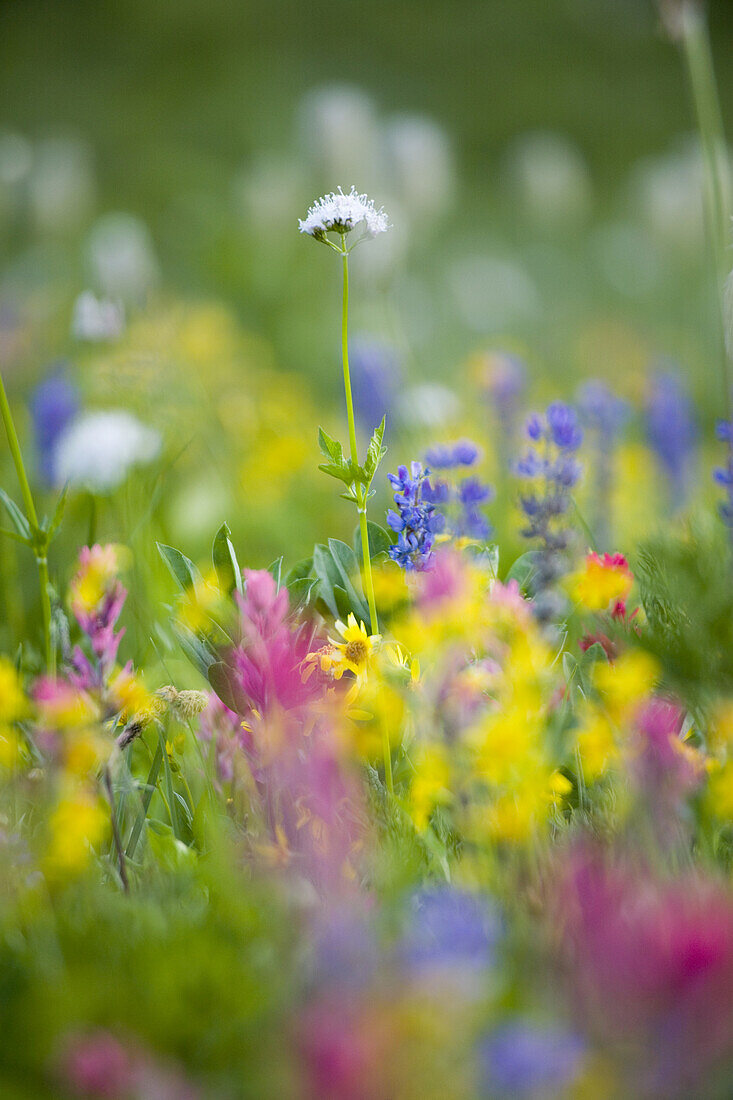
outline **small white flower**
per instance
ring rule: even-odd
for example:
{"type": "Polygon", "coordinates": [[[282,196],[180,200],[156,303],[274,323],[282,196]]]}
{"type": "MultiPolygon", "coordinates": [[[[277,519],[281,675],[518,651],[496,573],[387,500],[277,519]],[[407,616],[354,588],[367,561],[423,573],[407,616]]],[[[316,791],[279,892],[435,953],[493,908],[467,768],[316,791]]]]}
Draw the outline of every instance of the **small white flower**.
{"type": "Polygon", "coordinates": [[[112,340],[121,336],[124,326],[124,310],[121,304],[106,299],[98,298],[90,291],[86,291],[79,295],[74,304],[72,324],[72,335],[81,340],[97,341],[112,340]]]}
{"type": "Polygon", "coordinates": [[[368,236],[374,237],[391,227],[383,208],[376,209],[373,201],[365,194],[358,194],[353,186],[347,195],[340,189],[318,199],[310,208],[305,219],[299,219],[300,231],[321,240],[328,231],[336,231],[340,233],[350,232],[358,225],[363,223],[368,236]]]}
{"type": "Polygon", "coordinates": [[[158,455],[161,445],[160,433],[142,423],[131,413],[121,408],[85,414],[70,425],[59,439],[55,454],[55,471],[57,483],[86,488],[95,493],[108,493],[123,482],[133,466],[149,463],[158,455]]]}

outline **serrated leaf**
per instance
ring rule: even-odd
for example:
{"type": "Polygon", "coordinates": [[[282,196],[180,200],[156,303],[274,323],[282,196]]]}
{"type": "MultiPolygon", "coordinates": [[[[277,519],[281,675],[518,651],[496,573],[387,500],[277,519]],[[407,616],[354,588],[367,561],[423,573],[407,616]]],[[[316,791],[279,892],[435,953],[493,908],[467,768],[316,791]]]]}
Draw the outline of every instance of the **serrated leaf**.
{"type": "Polygon", "coordinates": [[[350,468],[348,464],[339,465],[330,463],[319,464],[318,469],[329,476],[341,481],[345,484],[349,484],[355,480],[350,468]]]}
{"type": "Polygon", "coordinates": [[[343,461],[343,452],[341,443],[330,436],[320,426],[318,431],[319,443],[320,452],[335,465],[340,465],[343,461]]]}
{"type": "Polygon", "coordinates": [[[156,542],[158,550],[169,571],[185,593],[201,581],[200,573],[191,561],[177,549],[162,543],[156,542]]]}
{"type": "Polygon", "coordinates": [[[383,440],[386,422],[386,416],[383,416],[381,423],[375,430],[372,436],[368,446],[366,459],[364,465],[364,471],[370,484],[382,459],[386,453],[387,448],[383,446],[383,440]]]}
{"type": "Polygon", "coordinates": [[[31,545],[33,544],[33,533],[29,521],[19,507],[5,491],[0,488],[0,498],[17,533],[31,545]]]}
{"type": "Polygon", "coordinates": [[[243,589],[241,572],[233,545],[230,536],[231,532],[227,524],[223,523],[215,536],[212,547],[212,560],[220,588],[223,593],[230,595],[236,590],[242,595],[243,589]]]}

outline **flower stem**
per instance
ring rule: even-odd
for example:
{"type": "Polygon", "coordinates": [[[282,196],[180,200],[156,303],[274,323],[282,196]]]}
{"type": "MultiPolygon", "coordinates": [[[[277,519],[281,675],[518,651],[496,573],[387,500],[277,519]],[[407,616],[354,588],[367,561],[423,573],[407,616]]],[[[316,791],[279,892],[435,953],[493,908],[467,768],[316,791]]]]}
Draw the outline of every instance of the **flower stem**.
{"type": "MultiPolygon", "coordinates": [[[[354,465],[358,465],[358,453],[348,353],[348,307],[349,289],[348,256],[344,237],[342,245],[343,273],[342,336],[342,358],[351,458],[354,465]]],[[[374,591],[368,536],[367,517],[367,491],[363,485],[357,485],[356,490],[362,548],[363,568],[363,581],[368,603],[371,622],[371,633],[378,633],[378,621],[374,591]]]]}
{"type": "MultiPolygon", "coordinates": [[[[358,465],[358,452],[348,352],[348,309],[349,291],[348,250],[343,234],[341,251],[343,266],[342,337],[342,361],[351,457],[353,464],[358,465]]],[[[379,627],[374,590],[367,522],[367,489],[358,483],[355,487],[362,549],[362,580],[368,603],[372,634],[378,633],[379,627]]],[[[394,795],[391,754],[388,730],[383,729],[383,750],[386,785],[390,795],[394,795]]]]}
{"type": "Polygon", "coordinates": [[[726,143],[709,37],[704,16],[695,6],[687,5],[683,13],[681,42],[689,74],[691,88],[697,120],[705,174],[705,197],[713,272],[715,280],[720,326],[722,378],[724,389],[724,407],[728,420],[731,415],[731,389],[730,364],[725,344],[726,324],[725,320],[724,289],[728,273],[726,257],[730,216],[728,206],[729,181],[726,160],[726,143]]]}
{"type": "Polygon", "coordinates": [[[0,375],[0,409],[25,506],[26,514],[34,539],[33,549],[36,558],[39,580],[44,634],[46,667],[50,675],[55,675],[55,653],[51,633],[51,609],[49,591],[49,579],[46,544],[39,540],[40,531],[37,514],[25,469],[18,437],[1,374],[0,375]]]}

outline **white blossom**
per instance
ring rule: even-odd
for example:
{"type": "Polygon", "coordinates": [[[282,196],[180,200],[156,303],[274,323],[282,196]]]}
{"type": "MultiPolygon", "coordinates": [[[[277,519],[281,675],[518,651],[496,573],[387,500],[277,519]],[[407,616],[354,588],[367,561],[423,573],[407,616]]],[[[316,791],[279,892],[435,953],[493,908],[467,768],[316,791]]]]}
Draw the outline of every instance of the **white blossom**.
{"type": "Polygon", "coordinates": [[[72,333],[77,339],[93,341],[112,340],[122,335],[124,325],[124,309],[120,303],[97,297],[90,291],[85,291],[79,295],[74,304],[72,323],[72,333]]]}
{"type": "Polygon", "coordinates": [[[374,237],[391,227],[383,208],[376,209],[373,201],[365,194],[358,194],[353,186],[347,195],[340,189],[318,199],[310,208],[305,219],[299,219],[300,232],[306,233],[320,240],[328,231],[349,232],[358,225],[363,223],[368,236],[374,237]]]}
{"type": "Polygon", "coordinates": [[[133,466],[146,464],[152,461],[160,451],[162,439],[159,432],[143,424],[129,411],[122,409],[112,409],[85,414],[73,422],[64,432],[57,444],[55,456],[55,472],[58,483],[99,493],[110,492],[124,481],[133,466]]]}

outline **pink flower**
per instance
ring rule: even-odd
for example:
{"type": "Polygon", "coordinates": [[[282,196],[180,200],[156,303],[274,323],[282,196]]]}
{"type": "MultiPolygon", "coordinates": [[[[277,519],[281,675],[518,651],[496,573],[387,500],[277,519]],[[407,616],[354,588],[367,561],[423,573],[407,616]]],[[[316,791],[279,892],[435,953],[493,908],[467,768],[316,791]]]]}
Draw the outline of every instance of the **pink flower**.
{"type": "Polygon", "coordinates": [[[703,1095],[702,1074],[721,1059],[733,1057],[733,898],[721,885],[692,872],[672,882],[658,881],[646,870],[620,863],[606,864],[595,854],[581,851],[573,856],[568,872],[559,879],[553,912],[560,924],[569,980],[577,998],[579,1015],[604,1043],[619,1043],[638,1060],[637,1071],[643,1076],[654,1089],[653,1096],[703,1095]]]}

